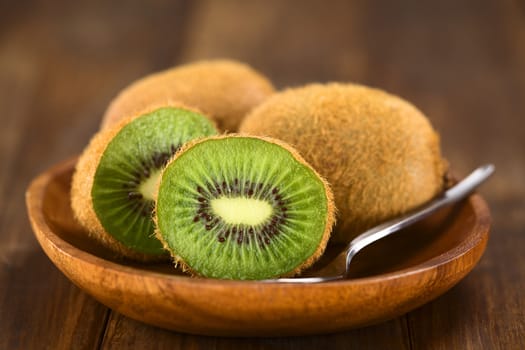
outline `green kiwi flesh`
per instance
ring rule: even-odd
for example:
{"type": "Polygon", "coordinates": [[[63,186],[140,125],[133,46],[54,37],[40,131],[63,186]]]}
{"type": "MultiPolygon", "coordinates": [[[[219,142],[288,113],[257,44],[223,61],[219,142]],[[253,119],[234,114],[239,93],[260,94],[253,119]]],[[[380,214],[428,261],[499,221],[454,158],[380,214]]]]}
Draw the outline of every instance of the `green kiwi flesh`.
{"type": "Polygon", "coordinates": [[[118,241],[133,250],[144,254],[155,255],[164,253],[162,245],[154,236],[154,224],[152,220],[153,201],[156,184],[162,168],[173,154],[186,142],[195,138],[216,134],[216,130],[213,124],[201,114],[183,108],[161,108],[132,120],[121,129],[109,143],[105,149],[95,173],[91,192],[94,211],[104,229],[118,241]]]}
{"type": "Polygon", "coordinates": [[[279,141],[255,137],[245,137],[237,135],[229,135],[208,138],[193,142],[184,147],[166,167],[161,176],[157,194],[156,212],[157,235],[178,263],[194,274],[206,277],[226,279],[262,279],[296,274],[314,262],[323,253],[334,219],[332,194],[325,181],[297,154],[279,141]]]}

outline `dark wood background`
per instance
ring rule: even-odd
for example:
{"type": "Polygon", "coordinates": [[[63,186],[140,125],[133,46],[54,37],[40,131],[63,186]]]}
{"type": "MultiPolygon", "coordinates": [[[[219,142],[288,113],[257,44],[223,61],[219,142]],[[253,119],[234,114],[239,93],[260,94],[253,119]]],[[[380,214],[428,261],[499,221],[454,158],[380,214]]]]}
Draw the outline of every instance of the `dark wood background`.
{"type": "Polygon", "coordinates": [[[225,349],[235,346],[252,349],[352,348],[427,349],[525,349],[525,2],[516,0],[370,1],[239,1],[159,1],[4,1],[0,4],[0,349],[122,348],[225,349]],[[214,57],[229,57],[245,61],[269,76],[279,88],[314,81],[354,81],[377,86],[407,98],[423,110],[441,134],[444,153],[458,173],[463,174],[481,163],[494,162],[498,172],[480,191],[488,201],[493,215],[493,229],[486,253],[470,275],[442,297],[402,317],[383,324],[339,334],[298,338],[227,339],[177,334],[141,324],[109,310],[71,284],[48,260],[33,237],[26,215],[23,193],[32,178],[53,164],[80,152],[97,128],[102,114],[111,98],[129,82],[148,73],[188,61],[214,57]]]}

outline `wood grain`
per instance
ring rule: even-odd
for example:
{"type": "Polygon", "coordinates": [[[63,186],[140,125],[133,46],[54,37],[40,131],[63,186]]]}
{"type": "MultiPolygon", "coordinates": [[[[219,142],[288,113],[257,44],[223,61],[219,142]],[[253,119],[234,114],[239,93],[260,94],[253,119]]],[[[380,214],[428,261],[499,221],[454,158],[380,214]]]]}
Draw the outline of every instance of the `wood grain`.
{"type": "Polygon", "coordinates": [[[102,345],[102,349],[118,349],[127,348],[142,349],[148,347],[152,344],[157,344],[159,349],[191,349],[200,350],[215,349],[219,350],[242,349],[322,349],[329,345],[331,349],[347,349],[351,348],[368,349],[382,349],[386,348],[396,350],[410,349],[407,325],[396,321],[385,322],[379,325],[368,327],[347,332],[327,335],[314,336],[266,338],[259,337],[255,338],[205,337],[172,332],[149,326],[143,324],[113,312],[108,323],[107,332],[102,345]]]}
{"type": "Polygon", "coordinates": [[[183,348],[224,347],[234,344],[249,348],[345,348],[357,346],[436,349],[469,348],[520,349],[524,346],[525,270],[521,251],[525,244],[525,154],[525,123],[525,7],[520,0],[412,1],[304,1],[298,2],[236,0],[179,2],[157,0],[149,1],[76,2],[0,1],[0,155],[0,280],[0,348],[60,348],[133,347],[183,348]],[[48,261],[32,236],[23,203],[23,194],[30,179],[48,166],[79,152],[94,131],[107,104],[120,88],[139,77],[179,62],[208,57],[229,57],[241,59],[270,76],[281,87],[312,81],[351,80],[382,87],[409,99],[422,109],[440,131],[444,152],[461,175],[480,163],[491,161],[497,165],[497,173],[481,191],[488,201],[494,215],[494,225],[488,248],[478,267],[460,284],[438,300],[388,324],[333,336],[307,338],[261,339],[233,341],[169,333],[137,323],[112,312],[104,338],[101,332],[107,311],[68,282],[48,261]]]}
{"type": "Polygon", "coordinates": [[[139,2],[126,2],[125,13],[119,13],[119,6],[101,1],[74,5],[65,1],[60,2],[24,4],[2,3],[2,30],[0,34],[0,103],[2,107],[0,135],[0,193],[3,199],[0,206],[0,349],[47,348],[51,349],[96,348],[103,337],[108,310],[71,284],[49,261],[38,246],[31,232],[24,207],[24,192],[31,178],[54,162],[79,152],[97,128],[104,108],[119,88],[146,71],[152,71],[171,65],[181,44],[182,32],[173,32],[168,20],[156,22],[163,18],[178,19],[177,14],[182,15],[185,3],[158,2],[152,5],[152,13],[146,17],[139,2]],[[149,53],[153,50],[167,50],[155,59],[149,53]],[[149,29],[146,33],[135,25],[139,20],[149,29]],[[171,32],[171,40],[167,43],[164,36],[166,32],[171,32]]]}

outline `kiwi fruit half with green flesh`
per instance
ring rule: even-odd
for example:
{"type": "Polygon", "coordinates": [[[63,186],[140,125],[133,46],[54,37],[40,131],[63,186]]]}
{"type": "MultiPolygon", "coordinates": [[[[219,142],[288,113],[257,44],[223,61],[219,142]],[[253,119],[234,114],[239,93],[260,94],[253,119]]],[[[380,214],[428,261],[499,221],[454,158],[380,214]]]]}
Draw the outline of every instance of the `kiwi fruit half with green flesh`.
{"type": "Polygon", "coordinates": [[[224,131],[236,131],[241,120],[251,109],[259,104],[274,92],[272,84],[261,74],[245,64],[230,60],[211,60],[209,61],[201,61],[180,66],[144,77],[124,89],[110,104],[102,120],[102,128],[108,127],[123,118],[153,104],[164,103],[168,101],[179,101],[188,106],[194,107],[202,111],[216,122],[218,128],[224,131]]]}
{"type": "Polygon", "coordinates": [[[156,185],[162,168],[173,154],[186,142],[195,138],[213,135],[217,132],[212,122],[202,114],[184,107],[174,106],[163,106],[142,112],[139,116],[134,116],[96,134],[78,160],[72,183],[71,194],[72,209],[77,219],[90,235],[119,255],[136,260],[146,261],[165,260],[170,257],[164,250],[161,243],[154,237],[154,224],[152,218],[156,185]]]}
{"type": "Polygon", "coordinates": [[[239,129],[244,133],[274,137],[289,143],[298,150],[305,159],[326,178],[333,188],[338,214],[338,223],[332,235],[333,242],[346,242],[367,229],[410,210],[431,199],[442,190],[447,166],[441,155],[438,136],[423,113],[407,101],[378,89],[352,84],[324,83],[290,89],[274,95],[247,116],[239,129]]]}
{"type": "Polygon", "coordinates": [[[252,280],[295,275],[318,259],[324,250],[334,221],[333,195],[327,183],[290,146],[273,139],[232,135],[224,135],[202,139],[188,143],[166,167],[162,174],[157,191],[155,217],[157,228],[156,234],[183,269],[193,274],[211,278],[252,280]]]}

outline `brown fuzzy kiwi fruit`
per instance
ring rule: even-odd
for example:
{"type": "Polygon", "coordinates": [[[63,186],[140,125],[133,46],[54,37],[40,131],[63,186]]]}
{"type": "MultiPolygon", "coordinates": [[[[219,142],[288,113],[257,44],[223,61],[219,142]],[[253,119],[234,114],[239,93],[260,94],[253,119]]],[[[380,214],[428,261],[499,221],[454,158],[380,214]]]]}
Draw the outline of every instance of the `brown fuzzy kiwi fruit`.
{"type": "Polygon", "coordinates": [[[326,181],[289,145],[274,139],[230,134],[205,138],[189,142],[175,156],[164,169],[157,189],[155,215],[157,236],[184,270],[200,276],[227,279],[263,279],[297,274],[314,263],[324,252],[335,218],[332,192],[326,181]]]}
{"type": "Polygon", "coordinates": [[[78,160],[72,181],[71,192],[71,205],[76,218],[90,236],[114,252],[117,257],[125,257],[140,261],[153,261],[168,260],[169,256],[154,235],[154,225],[152,217],[154,191],[162,168],[172,155],[186,142],[192,139],[217,134],[216,129],[212,122],[201,113],[176,104],[149,108],[97,133],[78,160]]]}
{"type": "Polygon", "coordinates": [[[133,83],[122,91],[111,103],[102,120],[102,128],[105,128],[128,116],[153,104],[163,103],[167,101],[179,101],[188,106],[195,107],[211,117],[216,123],[220,130],[227,131],[236,131],[243,117],[253,108],[263,101],[274,92],[273,86],[264,76],[245,64],[231,60],[211,60],[197,62],[180,66],[147,76],[133,83]]]}
{"type": "Polygon", "coordinates": [[[332,83],[328,84],[314,84],[303,87],[291,89],[275,95],[258,107],[244,119],[239,131],[245,133],[270,136],[281,139],[295,147],[315,169],[328,180],[334,190],[335,202],[339,212],[338,223],[332,241],[347,242],[358,234],[386,220],[406,212],[431,199],[443,189],[446,164],[441,155],[438,136],[425,116],[411,104],[404,100],[381,90],[358,85],[332,83]]]}

